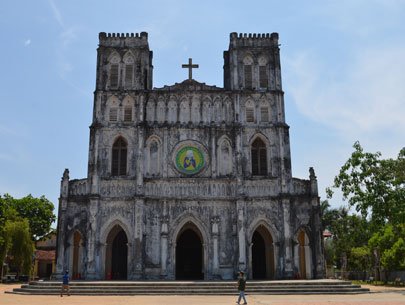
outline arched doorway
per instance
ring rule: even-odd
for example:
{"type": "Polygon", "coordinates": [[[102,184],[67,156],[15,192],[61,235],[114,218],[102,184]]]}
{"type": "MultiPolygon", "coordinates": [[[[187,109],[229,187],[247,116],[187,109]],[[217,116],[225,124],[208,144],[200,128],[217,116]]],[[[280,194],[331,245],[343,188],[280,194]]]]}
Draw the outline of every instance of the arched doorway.
{"type": "Polygon", "coordinates": [[[83,275],[82,269],[83,255],[83,240],[81,234],[77,231],[75,231],[73,237],[73,255],[72,270],[71,275],[72,279],[81,279],[83,275]]]}
{"type": "Polygon", "coordinates": [[[307,235],[304,230],[301,229],[298,234],[298,241],[299,269],[299,274],[300,278],[304,279],[308,279],[311,278],[311,262],[310,258],[311,256],[310,254],[309,239],[307,235]]]}
{"type": "Polygon", "coordinates": [[[204,269],[203,258],[203,246],[201,233],[195,225],[189,223],[182,228],[178,235],[176,243],[176,280],[200,280],[204,278],[203,267],[204,269]]]}
{"type": "Polygon", "coordinates": [[[273,240],[271,235],[269,231],[261,224],[254,232],[252,238],[251,258],[252,260],[252,279],[274,279],[274,253],[273,240]]]}
{"type": "Polygon", "coordinates": [[[128,241],[127,236],[125,232],[119,225],[115,225],[111,230],[107,238],[106,261],[106,279],[121,280],[127,280],[127,271],[128,249],[128,241]]]}

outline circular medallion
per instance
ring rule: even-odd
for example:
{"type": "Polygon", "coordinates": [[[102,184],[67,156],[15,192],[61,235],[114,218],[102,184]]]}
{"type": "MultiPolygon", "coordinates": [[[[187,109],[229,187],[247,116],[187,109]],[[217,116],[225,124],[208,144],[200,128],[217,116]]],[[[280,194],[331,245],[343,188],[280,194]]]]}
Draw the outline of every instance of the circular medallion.
{"type": "Polygon", "coordinates": [[[187,145],[182,147],[176,152],[175,161],[175,165],[177,170],[185,174],[191,175],[200,172],[203,168],[205,164],[204,156],[202,152],[196,146],[187,145]]]}

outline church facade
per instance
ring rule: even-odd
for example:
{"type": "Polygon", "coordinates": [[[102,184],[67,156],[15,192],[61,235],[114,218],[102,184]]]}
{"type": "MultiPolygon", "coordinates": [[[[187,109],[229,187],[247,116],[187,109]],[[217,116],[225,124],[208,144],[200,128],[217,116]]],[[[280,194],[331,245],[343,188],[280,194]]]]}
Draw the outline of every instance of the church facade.
{"type": "Polygon", "coordinates": [[[206,85],[193,79],[191,69],[197,66],[189,62],[189,78],[180,83],[153,89],[153,54],[149,48],[147,32],[136,34],[99,34],[96,83],[93,116],[90,132],[88,175],[83,179],[70,179],[67,168],[62,177],[59,204],[57,252],[57,275],[69,269],[72,279],[164,279],[195,280],[233,279],[237,271],[244,270],[250,279],[323,278],[324,264],[317,182],[314,170],[310,167],[308,179],[293,179],[291,169],[289,127],[285,121],[278,34],[230,34],[229,50],[224,52],[224,87],[206,85]]]}

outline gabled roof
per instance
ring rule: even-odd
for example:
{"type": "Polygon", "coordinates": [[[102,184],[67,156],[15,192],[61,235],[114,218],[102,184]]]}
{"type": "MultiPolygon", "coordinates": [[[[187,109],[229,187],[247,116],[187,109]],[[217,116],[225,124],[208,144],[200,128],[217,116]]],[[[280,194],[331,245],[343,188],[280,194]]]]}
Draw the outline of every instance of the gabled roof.
{"type": "Polygon", "coordinates": [[[44,250],[36,250],[35,253],[35,259],[38,260],[55,260],[55,250],[46,251],[44,250]]]}
{"type": "Polygon", "coordinates": [[[173,85],[165,86],[161,88],[154,88],[153,91],[169,91],[167,92],[176,91],[221,91],[225,89],[215,86],[208,85],[204,83],[201,83],[193,79],[187,79],[180,83],[176,83],[173,85]]]}

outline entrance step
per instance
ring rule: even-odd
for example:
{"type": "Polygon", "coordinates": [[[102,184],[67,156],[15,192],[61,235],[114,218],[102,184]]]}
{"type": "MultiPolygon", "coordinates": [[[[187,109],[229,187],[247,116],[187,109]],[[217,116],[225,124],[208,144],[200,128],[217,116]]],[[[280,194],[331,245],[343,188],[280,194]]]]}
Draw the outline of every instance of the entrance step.
{"type": "MultiPolygon", "coordinates": [[[[70,281],[70,293],[74,295],[235,295],[237,291],[236,281],[70,281]]],[[[353,285],[350,281],[332,280],[299,280],[267,281],[254,281],[252,280],[247,282],[246,294],[350,294],[369,293],[369,289],[363,288],[359,285],[353,285]]],[[[15,289],[7,293],[41,295],[56,295],[60,294],[61,282],[51,281],[34,281],[15,289]]]]}

